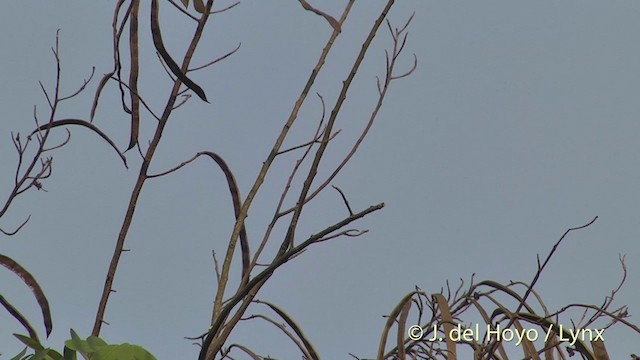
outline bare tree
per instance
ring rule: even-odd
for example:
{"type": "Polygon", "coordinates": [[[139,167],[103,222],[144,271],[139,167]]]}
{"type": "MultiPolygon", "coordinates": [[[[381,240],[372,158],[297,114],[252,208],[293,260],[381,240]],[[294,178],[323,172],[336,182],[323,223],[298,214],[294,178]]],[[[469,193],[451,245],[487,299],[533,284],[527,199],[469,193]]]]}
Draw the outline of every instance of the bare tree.
{"type": "MultiPolygon", "coordinates": [[[[12,187],[0,211],[0,220],[4,217],[19,196],[32,189],[46,191],[43,182],[51,176],[52,171],[53,157],[46,155],[57,149],[64,147],[69,141],[71,136],[70,131],[66,131],[66,139],[61,142],[51,145],[49,140],[50,130],[56,122],[57,111],[62,103],[73,98],[83,91],[91,79],[94,72],[74,93],[67,95],[60,93],[61,71],[58,42],[58,37],[52,50],[56,65],[56,75],[53,93],[48,92],[41,82],[40,86],[49,106],[49,114],[46,123],[41,125],[41,121],[36,107],[34,105],[33,118],[37,129],[24,139],[18,134],[10,134],[17,154],[17,163],[12,187]]],[[[31,290],[40,307],[47,336],[52,332],[52,321],[48,301],[39,284],[27,269],[8,256],[0,254],[0,264],[16,274],[31,290]]],[[[19,310],[0,294],[0,304],[17,320],[24,326],[31,338],[38,340],[37,332],[26,318],[19,310]]],[[[18,233],[30,220],[30,215],[15,229],[5,230],[0,223],[0,232],[7,236],[12,236],[18,233]]],[[[101,131],[90,124],[86,126],[107,139],[111,145],[115,146],[101,131]]]]}
{"type": "MultiPolygon", "coordinates": [[[[341,86],[340,94],[330,108],[329,115],[325,118],[326,100],[318,94],[323,111],[316,130],[306,142],[289,148],[282,148],[303,104],[308,100],[316,78],[324,69],[325,62],[342,30],[342,25],[350,15],[354,0],[347,1],[342,14],[336,18],[305,1],[300,0],[301,10],[307,10],[326,20],[332,32],[280,131],[246,197],[242,198],[232,171],[222,157],[210,150],[200,151],[177,166],[157,174],[148,173],[168,122],[176,108],[186,105],[192,91],[203,101],[208,101],[205,91],[192,79],[190,72],[212,66],[234,54],[239,47],[197,68],[191,64],[193,56],[206,33],[205,27],[212,15],[232,10],[237,4],[214,10],[214,1],[183,0],[182,4],[152,0],[150,8],[152,41],[159,59],[173,80],[170,96],[161,110],[152,109],[138,87],[139,74],[146,69],[140,66],[138,17],[142,15],[140,0],[118,1],[113,12],[113,68],[98,82],[90,119],[55,119],[55,107],[59,100],[57,94],[50,102],[52,110],[50,121],[43,125],[38,124],[34,134],[42,138],[41,148],[34,158],[34,163],[44,150],[45,137],[55,127],[83,126],[92,130],[108,142],[127,167],[126,158],[109,137],[93,124],[93,118],[100,109],[100,99],[104,89],[112,83],[120,90],[122,110],[130,116],[130,140],[126,150],[137,149],[142,159],[107,273],[92,332],[92,336],[99,336],[117,272],[141,192],[147,180],[168,175],[181,169],[201,157],[211,158],[225,175],[236,221],[222,258],[218,259],[214,252],[217,287],[209,330],[201,336],[202,348],[200,359],[212,359],[217,356],[225,356],[236,349],[250,353],[250,349],[239,345],[225,346],[231,333],[252,303],[260,289],[279,268],[313,244],[343,237],[361,236],[367,231],[351,227],[354,222],[385,206],[381,203],[353,211],[344,192],[333,185],[342,198],[348,215],[311,235],[299,233],[297,229],[305,207],[324,191],[331,189],[332,181],[354,155],[371,128],[393,81],[411,75],[417,65],[415,54],[412,66],[399,72],[395,69],[407,43],[407,31],[411,18],[400,28],[394,28],[386,18],[395,1],[388,1],[373,24],[341,86]],[[317,179],[318,168],[330,144],[339,132],[336,126],[345,99],[375,36],[381,28],[389,30],[393,46],[386,52],[386,71],[378,80],[378,99],[360,134],[353,142],[350,151],[332,165],[335,169],[324,179],[317,179]],[[256,249],[250,250],[245,219],[275,160],[283,154],[297,153],[278,203],[274,204],[273,217],[256,249]],[[195,22],[195,31],[183,56],[169,54],[164,45],[159,13],[162,7],[166,11],[177,10],[195,22]],[[147,147],[139,143],[140,122],[147,116],[155,118],[156,124],[147,147]],[[237,255],[242,264],[238,289],[229,289],[229,280],[233,276],[231,265],[237,255]],[[272,235],[275,226],[286,221],[286,234],[282,239],[272,235]],[[276,249],[274,258],[266,258],[265,251],[269,246],[276,249]],[[302,184],[295,193],[292,189],[295,184],[302,184]]],[[[284,319],[295,331],[289,334],[307,358],[319,358],[309,339],[305,339],[291,318],[276,306],[269,304],[275,315],[284,319]]],[[[43,170],[32,179],[31,186],[39,186],[41,178],[48,176],[50,161],[43,161],[43,170]]],[[[27,278],[26,271],[16,271],[17,264],[10,268],[27,278]]],[[[16,195],[12,194],[4,211],[16,195]]],[[[56,50],[56,63],[61,63],[56,50]]],[[[37,290],[38,296],[44,299],[42,292],[37,290]]],[[[13,193],[19,193],[19,183],[13,193]]]]}
{"type": "MultiPolygon", "coordinates": [[[[242,320],[262,319],[267,321],[292,341],[304,359],[319,359],[320,355],[291,316],[275,304],[256,299],[257,294],[277,270],[315,244],[341,238],[361,236],[368,231],[355,226],[358,220],[383,208],[385,203],[374,203],[362,208],[353,208],[346,193],[334,184],[334,179],[352,159],[372,127],[394,82],[411,75],[417,66],[417,56],[409,57],[407,68],[398,64],[407,51],[409,29],[413,15],[396,28],[387,17],[395,1],[388,0],[375,19],[360,47],[354,50],[355,58],[339,87],[339,94],[330,105],[317,92],[317,98],[323,110],[314,133],[304,142],[288,148],[283,147],[303,105],[308,101],[318,75],[325,70],[325,64],[351,12],[355,0],[347,0],[341,15],[333,16],[304,0],[299,0],[301,8],[320,17],[332,31],[281,128],[246,196],[242,196],[233,171],[224,159],[212,149],[203,149],[174,167],[152,174],[150,168],[174,110],[193,101],[209,101],[206,92],[192,75],[195,70],[205,69],[233,56],[240,46],[200,66],[192,65],[193,56],[207,33],[205,29],[213,15],[232,10],[238,3],[218,9],[212,0],[150,2],[151,40],[159,61],[172,81],[170,95],[161,109],[154,109],[138,85],[138,80],[145,67],[140,65],[139,17],[145,14],[140,0],[121,0],[116,3],[113,15],[113,66],[97,84],[89,119],[69,118],[59,119],[56,113],[59,104],[84,91],[91,79],[86,80],[75,93],[68,96],[60,95],[60,60],[57,42],[54,51],[57,68],[57,81],[52,96],[42,87],[50,108],[49,120],[41,125],[34,109],[36,128],[23,142],[19,135],[12,136],[18,155],[15,184],[0,212],[1,218],[19,195],[32,188],[44,190],[42,182],[51,175],[52,160],[44,154],[62,147],[69,141],[70,133],[61,144],[46,146],[49,134],[54,128],[85,127],[103,139],[128,168],[125,152],[140,158],[137,175],[117,238],[93,324],[92,336],[100,336],[113,287],[141,194],[148,180],[163,177],[181,170],[200,158],[210,158],[224,174],[230,195],[235,224],[220,258],[213,252],[217,288],[211,313],[210,328],[193,338],[202,347],[198,359],[232,358],[239,352],[256,359],[261,358],[249,345],[230,343],[230,336],[242,320]],[[384,72],[377,77],[377,99],[357,136],[351,139],[350,148],[340,159],[329,159],[326,151],[340,132],[338,125],[347,96],[376,35],[382,32],[388,33],[384,72]],[[271,218],[255,248],[251,248],[245,220],[264,184],[276,159],[292,153],[297,155],[289,164],[289,169],[271,218]],[[130,120],[129,141],[126,151],[120,150],[109,136],[93,123],[103,92],[109,85],[119,89],[121,109],[130,120]],[[308,234],[298,229],[305,209],[322,192],[337,190],[345,209],[343,217],[308,234]],[[162,26],[159,15],[161,11],[176,11],[193,22],[193,36],[185,41],[188,45],[183,55],[170,54],[164,44],[162,33],[168,28],[162,26]],[[140,143],[141,121],[153,121],[148,144],[140,143]],[[253,304],[265,304],[269,314],[246,314],[253,304]],[[332,169],[324,179],[317,175],[321,163],[332,169]],[[36,153],[27,157],[27,148],[34,137],[37,141],[36,153]],[[273,231],[278,226],[284,226],[287,232],[281,238],[273,231]],[[232,272],[233,261],[241,262],[240,273],[232,272]],[[238,288],[231,288],[230,279],[238,279],[238,288]]],[[[544,263],[539,263],[535,278],[528,284],[515,282],[505,285],[490,281],[473,282],[463,291],[464,283],[453,293],[449,288],[431,296],[418,288],[404,297],[388,317],[377,352],[377,359],[426,359],[439,358],[456,359],[457,343],[450,339],[434,341],[426,338],[439,332],[449,333],[470,309],[476,309],[486,324],[521,329],[524,321],[549,331],[558,323],[557,317],[572,306],[595,312],[584,323],[575,325],[575,331],[604,317],[626,324],[636,332],[638,327],[626,321],[627,307],[609,310],[618,286],[601,306],[571,305],[557,312],[549,312],[533,288],[562,236],[544,263]],[[408,321],[413,308],[421,333],[416,337],[408,321]],[[515,300],[515,310],[494,298],[498,293],[515,300]],[[389,350],[388,335],[395,324],[397,331],[397,340],[389,350]],[[542,314],[535,310],[529,299],[532,293],[543,309],[542,314]],[[491,315],[481,300],[496,306],[491,315]],[[523,296],[512,289],[519,286],[526,290],[523,296]]],[[[42,310],[47,336],[51,330],[51,317],[46,297],[31,274],[8,256],[0,255],[0,263],[19,276],[32,290],[42,310]]],[[[499,340],[461,342],[471,348],[476,359],[508,358],[504,344],[499,340]]],[[[525,357],[535,359],[541,354],[548,356],[562,355],[562,329],[539,349],[529,340],[524,347],[525,357]]],[[[589,359],[600,359],[605,345],[594,340],[591,347],[580,341],[572,350],[589,359]]],[[[0,302],[28,331],[31,339],[38,341],[37,332],[12,304],[0,296],[0,302]]],[[[27,221],[16,229],[0,231],[7,236],[14,235],[27,221]]]]}
{"type": "Polygon", "coordinates": [[[543,262],[537,257],[537,271],[529,283],[512,281],[506,285],[490,280],[475,282],[473,278],[466,288],[463,280],[454,292],[447,282],[446,289],[430,295],[418,287],[403,297],[388,317],[379,344],[377,359],[455,359],[459,356],[476,359],[510,359],[519,350],[522,359],[561,359],[576,355],[583,359],[596,360],[609,359],[603,336],[605,330],[619,323],[640,334],[640,328],[628,320],[629,314],[626,304],[611,310],[616,295],[622,287],[627,277],[627,271],[623,255],[619,258],[623,275],[619,284],[599,305],[585,304],[569,304],[556,311],[550,311],[543,301],[543,297],[534,288],[549,261],[570,232],[588,227],[596,221],[596,217],[586,224],[567,230],[555,244],[543,262]],[[397,335],[394,343],[388,340],[391,331],[395,326],[397,335]],[[569,311],[579,310],[577,323],[573,319],[575,314],[569,311]],[[409,320],[412,312],[415,320],[409,320]],[[570,327],[562,326],[571,323],[570,327]]]}

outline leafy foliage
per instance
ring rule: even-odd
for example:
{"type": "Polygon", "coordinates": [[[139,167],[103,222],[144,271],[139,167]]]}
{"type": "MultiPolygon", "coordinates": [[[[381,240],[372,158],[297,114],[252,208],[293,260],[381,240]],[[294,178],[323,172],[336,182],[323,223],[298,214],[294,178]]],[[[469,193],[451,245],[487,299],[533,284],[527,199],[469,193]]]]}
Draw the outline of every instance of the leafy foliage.
{"type": "Polygon", "coordinates": [[[79,337],[73,329],[71,329],[71,338],[65,342],[65,346],[62,354],[50,348],[46,348],[38,341],[32,338],[18,334],[13,334],[16,338],[26,345],[25,349],[15,356],[10,360],[77,360],[78,353],[86,360],[157,360],[154,356],[142,347],[126,343],[120,344],[109,344],[99,337],[94,336],[90,336],[84,340],[79,337]],[[33,354],[27,354],[29,348],[32,350],[33,354]]]}

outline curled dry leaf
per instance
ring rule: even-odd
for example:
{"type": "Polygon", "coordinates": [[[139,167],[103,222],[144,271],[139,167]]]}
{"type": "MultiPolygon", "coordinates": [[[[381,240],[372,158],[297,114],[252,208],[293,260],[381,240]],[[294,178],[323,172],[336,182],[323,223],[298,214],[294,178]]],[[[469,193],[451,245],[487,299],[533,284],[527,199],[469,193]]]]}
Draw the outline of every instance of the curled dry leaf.
{"type": "Polygon", "coordinates": [[[60,126],[71,125],[78,125],[83,126],[91,130],[105,140],[116,152],[119,156],[123,162],[125,167],[128,168],[127,162],[124,156],[120,151],[112,140],[107,135],[94,125],[84,120],[78,119],[63,119],[61,120],[57,120],[40,126],[29,135],[32,135],[43,130],[60,126]]]}
{"type": "Polygon", "coordinates": [[[204,90],[185,75],[175,61],[171,57],[164,46],[160,30],[159,21],[159,6],[157,0],[152,0],[151,7],[151,25],[153,42],[158,52],[173,74],[180,79],[182,83],[195,92],[203,101],[208,102],[204,90]]]}
{"type": "Polygon", "coordinates": [[[325,18],[333,28],[336,32],[341,32],[341,27],[339,22],[333,17],[324,12],[313,7],[307,2],[304,0],[299,0],[300,3],[305,10],[310,11],[316,14],[325,18]]]}
{"type": "Polygon", "coordinates": [[[131,123],[130,140],[127,151],[133,148],[138,143],[138,139],[140,118],[140,100],[138,96],[138,87],[137,87],[139,68],[138,43],[138,17],[140,0],[134,0],[134,1],[131,7],[130,18],[130,40],[129,44],[130,50],[130,55],[131,69],[129,79],[129,85],[131,100],[131,123]]]}
{"type": "Polygon", "coordinates": [[[43,291],[33,276],[24,268],[14,260],[6,256],[0,254],[0,264],[16,274],[31,290],[41,310],[46,331],[47,336],[49,336],[52,330],[52,319],[48,301],[43,291]]]}

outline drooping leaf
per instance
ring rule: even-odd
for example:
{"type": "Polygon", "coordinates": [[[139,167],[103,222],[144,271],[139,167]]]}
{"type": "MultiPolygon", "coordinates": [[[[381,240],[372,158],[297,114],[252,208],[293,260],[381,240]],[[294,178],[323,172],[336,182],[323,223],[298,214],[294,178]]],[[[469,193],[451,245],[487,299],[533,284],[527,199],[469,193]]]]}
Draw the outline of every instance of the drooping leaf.
{"type": "Polygon", "coordinates": [[[41,310],[43,316],[43,320],[47,336],[52,332],[52,320],[48,301],[43,291],[33,276],[24,268],[14,260],[4,255],[0,254],[0,265],[4,266],[21,278],[24,283],[30,288],[41,310]]]}
{"type": "Polygon", "coordinates": [[[131,105],[131,123],[130,140],[127,151],[133,148],[138,143],[138,139],[140,116],[140,99],[138,95],[138,81],[139,69],[138,24],[138,19],[140,0],[133,0],[130,13],[130,34],[129,38],[130,56],[129,93],[130,91],[131,105]]]}
{"type": "Polygon", "coordinates": [[[610,358],[606,349],[604,341],[600,339],[595,339],[591,341],[591,344],[593,348],[594,355],[595,355],[597,359],[608,359],[610,358]]]}
{"type": "Polygon", "coordinates": [[[31,135],[32,135],[39,131],[60,126],[71,125],[78,125],[83,126],[93,131],[107,142],[117,153],[123,162],[125,167],[128,168],[127,162],[125,157],[120,151],[112,140],[103,132],[93,124],[84,120],[78,119],[60,119],[47,124],[42,125],[32,132],[31,135]]]}
{"type": "Polygon", "coordinates": [[[323,17],[326,21],[327,20],[334,30],[338,32],[341,32],[341,28],[340,24],[335,18],[328,14],[320,10],[315,8],[308,3],[304,0],[299,0],[300,4],[302,5],[305,10],[310,11],[318,15],[323,17]]]}
{"type": "Polygon", "coordinates": [[[180,79],[182,83],[195,92],[203,101],[208,102],[204,90],[185,75],[177,64],[168,53],[164,46],[161,34],[159,22],[159,6],[157,0],[152,0],[151,7],[151,19],[152,37],[154,45],[162,58],[174,75],[180,79]]]}
{"type": "Polygon", "coordinates": [[[282,318],[294,331],[303,345],[305,350],[311,355],[311,358],[317,359],[319,357],[316,351],[311,342],[304,334],[302,330],[299,326],[288,314],[278,307],[273,304],[263,301],[260,302],[268,306],[282,318]]]}
{"type": "MultiPolygon", "coordinates": [[[[444,295],[438,293],[431,296],[437,303],[438,308],[440,312],[445,335],[446,334],[451,334],[454,327],[454,320],[448,303],[444,295]]],[[[446,336],[446,342],[447,350],[448,354],[452,354],[454,359],[457,353],[456,343],[448,336],[446,336]]]]}
{"type": "Polygon", "coordinates": [[[26,353],[27,349],[26,346],[22,351],[15,356],[10,359],[11,360],[21,360],[26,353]]]}
{"type": "Polygon", "coordinates": [[[30,358],[29,356],[29,360],[43,360],[47,358],[48,358],[48,354],[50,349],[40,349],[42,350],[37,350],[30,358]]]}
{"type": "Polygon", "coordinates": [[[41,350],[45,348],[40,344],[40,342],[36,340],[26,336],[19,334],[13,334],[15,337],[28,347],[34,350],[41,350]]]}
{"type": "Polygon", "coordinates": [[[0,303],[9,313],[13,317],[21,323],[25,328],[28,332],[31,338],[38,339],[37,333],[33,327],[25,317],[10,303],[0,294],[0,303]]]}

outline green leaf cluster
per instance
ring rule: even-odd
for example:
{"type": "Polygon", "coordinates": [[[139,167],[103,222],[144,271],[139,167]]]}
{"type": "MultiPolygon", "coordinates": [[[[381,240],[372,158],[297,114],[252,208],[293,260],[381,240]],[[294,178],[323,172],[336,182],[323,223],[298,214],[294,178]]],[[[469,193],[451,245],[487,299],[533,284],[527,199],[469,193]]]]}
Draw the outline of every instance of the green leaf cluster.
{"type": "Polygon", "coordinates": [[[16,334],[13,335],[26,346],[22,351],[10,360],[78,360],[78,353],[86,360],[157,360],[154,356],[142,347],[126,343],[120,344],[107,344],[102,338],[91,336],[83,340],[71,328],[71,338],[65,342],[65,346],[62,354],[52,349],[44,347],[39,341],[27,336],[16,334]],[[34,352],[30,353],[29,349],[34,352]]]}

